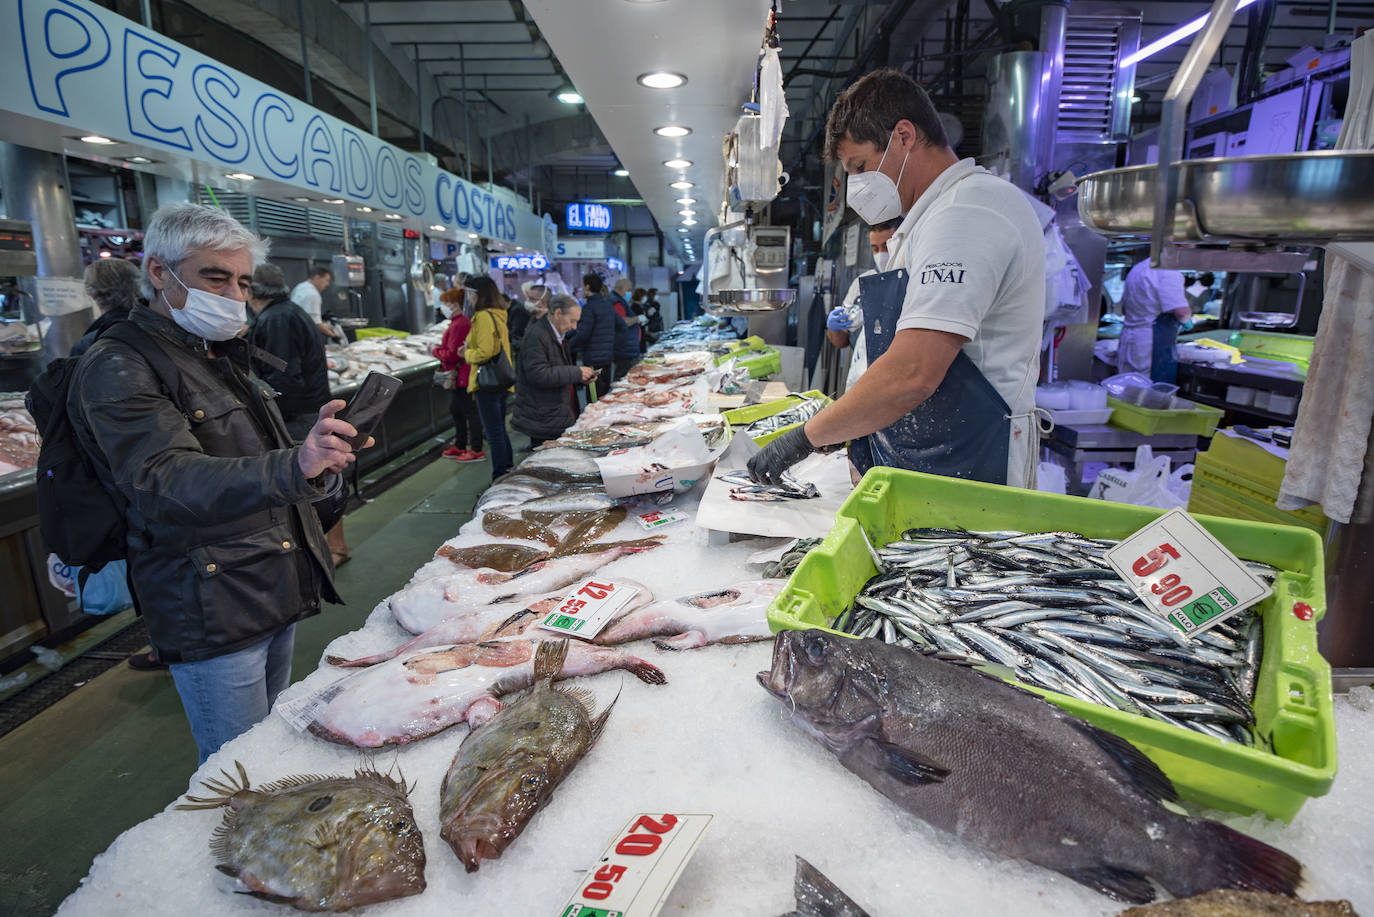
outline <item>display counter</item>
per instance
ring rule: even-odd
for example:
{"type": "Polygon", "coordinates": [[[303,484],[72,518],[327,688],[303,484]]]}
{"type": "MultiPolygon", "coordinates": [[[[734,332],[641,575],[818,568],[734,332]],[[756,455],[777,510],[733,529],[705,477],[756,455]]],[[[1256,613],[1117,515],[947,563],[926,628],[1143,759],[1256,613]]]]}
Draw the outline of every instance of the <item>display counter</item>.
{"type": "MultiPolygon", "coordinates": [[[[390,372],[402,381],[402,387],[373,433],[376,445],[359,453],[353,472],[358,476],[383,466],[427,440],[442,436],[453,425],[449,407],[450,391],[433,385],[434,372],[439,368],[438,360],[428,359],[390,372]]],[[[335,399],[351,399],[361,383],[360,379],[330,390],[335,399]]]]}

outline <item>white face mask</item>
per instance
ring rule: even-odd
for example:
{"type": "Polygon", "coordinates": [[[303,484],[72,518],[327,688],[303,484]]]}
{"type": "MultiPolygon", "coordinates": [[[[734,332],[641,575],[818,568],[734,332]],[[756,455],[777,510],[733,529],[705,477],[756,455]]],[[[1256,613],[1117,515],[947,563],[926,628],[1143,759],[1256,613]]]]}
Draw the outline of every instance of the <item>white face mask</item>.
{"type": "Polygon", "coordinates": [[[881,251],[873,254],[876,270],[883,273],[887,270],[889,259],[889,253],[881,251]]]}
{"type": "Polygon", "coordinates": [[[870,225],[881,223],[900,215],[902,206],[898,185],[903,174],[908,153],[904,158],[896,181],[882,172],[881,168],[896,132],[891,135],[877,169],[848,176],[846,192],[847,202],[864,221],[870,225]]]}
{"type": "Polygon", "coordinates": [[[246,308],[243,302],[198,289],[190,288],[169,268],[168,272],[187,292],[185,305],[180,309],[172,308],[163,291],[163,297],[169,308],[173,321],[189,333],[209,341],[221,342],[231,339],[239,333],[246,321],[246,308]]]}

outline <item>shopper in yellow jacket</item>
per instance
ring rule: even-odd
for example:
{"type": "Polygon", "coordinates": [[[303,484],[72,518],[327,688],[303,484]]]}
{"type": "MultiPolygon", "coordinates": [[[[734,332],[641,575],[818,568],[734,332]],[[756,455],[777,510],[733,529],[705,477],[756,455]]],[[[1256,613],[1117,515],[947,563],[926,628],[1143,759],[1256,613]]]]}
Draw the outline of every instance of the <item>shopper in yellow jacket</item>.
{"type": "Polygon", "coordinates": [[[472,326],[467,338],[464,359],[472,367],[468,390],[474,394],[492,465],[493,479],[509,471],[513,463],[513,451],[506,425],[507,400],[513,388],[500,391],[482,390],[479,386],[480,366],[503,353],[508,362],[511,357],[509,333],[507,322],[507,301],[490,277],[478,276],[467,280],[467,289],[476,293],[472,326]]]}

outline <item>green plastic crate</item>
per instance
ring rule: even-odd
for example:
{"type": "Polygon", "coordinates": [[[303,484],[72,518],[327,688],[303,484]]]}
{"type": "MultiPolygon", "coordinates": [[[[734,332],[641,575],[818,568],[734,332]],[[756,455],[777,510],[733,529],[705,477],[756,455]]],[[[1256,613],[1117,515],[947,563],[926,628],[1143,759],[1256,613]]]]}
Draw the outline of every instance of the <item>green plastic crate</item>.
{"type": "Polygon", "coordinates": [[[714,358],[714,365],[718,366],[730,359],[739,356],[740,352],[745,350],[756,351],[763,351],[771,349],[760,336],[754,335],[737,341],[731,342],[714,358]]]}
{"type": "Polygon", "coordinates": [[[1321,522],[1314,522],[1297,514],[1280,510],[1269,501],[1233,484],[1230,480],[1209,474],[1198,467],[1195,471],[1191,486],[1188,512],[1202,513],[1271,524],[1300,526],[1315,531],[1324,541],[1327,530],[1326,517],[1318,513],[1321,522]]]}
{"type": "MultiPolygon", "coordinates": [[[[1308,798],[1325,794],[1334,780],[1337,759],[1330,668],[1317,650],[1316,623],[1325,612],[1322,540],[1309,529],[1203,516],[1197,520],[1239,557],[1268,563],[1282,569],[1270,598],[1259,604],[1266,642],[1254,705],[1258,731],[1271,737],[1274,753],[1223,742],[1201,733],[1039,689],[1032,689],[1067,711],[1131,741],[1160,766],[1184,798],[1203,805],[1244,813],[1258,811],[1289,821],[1308,798]],[[1312,620],[1302,621],[1291,612],[1298,600],[1313,608],[1312,620]]],[[[806,556],[766,613],[772,630],[824,628],[845,609],[876,570],[863,541],[860,525],[876,545],[895,539],[905,529],[918,526],[950,526],[981,530],[1073,529],[1091,537],[1126,538],[1163,511],[882,468],[871,469],[839,511],[830,535],[806,556]]]]}
{"type": "Polygon", "coordinates": [[[1228,512],[1222,514],[1282,524],[1306,526],[1324,536],[1329,526],[1329,520],[1319,506],[1309,506],[1295,511],[1284,511],[1275,506],[1286,464],[1284,460],[1268,452],[1256,444],[1230,436],[1217,436],[1212,440],[1211,449],[1198,454],[1194,474],[1194,489],[1201,482],[1205,488],[1228,495],[1232,503],[1246,511],[1236,513],[1228,512]]]}
{"type": "Polygon", "coordinates": [[[363,327],[355,330],[355,340],[361,340],[393,337],[400,338],[405,338],[409,336],[409,332],[382,327],[363,327]]]}
{"type": "MultiPolygon", "coordinates": [[[[729,410],[722,413],[727,422],[732,428],[736,426],[744,427],[756,421],[773,415],[795,406],[807,398],[817,398],[829,405],[833,400],[819,390],[811,390],[799,395],[793,394],[764,403],[729,410]]],[[[792,424],[769,433],[753,438],[758,445],[763,446],[800,424],[792,424]]]]}
{"type": "Polygon", "coordinates": [[[1226,342],[1240,350],[1243,355],[1288,362],[1292,363],[1301,368],[1305,374],[1308,370],[1315,338],[1311,336],[1250,331],[1233,331],[1225,338],[1226,342]]]}
{"type": "Polygon", "coordinates": [[[737,359],[736,366],[744,368],[748,370],[752,379],[761,379],[781,372],[781,353],[774,348],[769,348],[755,356],[742,359],[737,359]]]}
{"type": "Polygon", "coordinates": [[[1115,409],[1108,423],[1114,426],[1148,435],[1159,434],[1193,434],[1205,437],[1211,437],[1225,413],[1220,409],[1189,402],[1193,407],[1180,409],[1151,409],[1133,405],[1109,395],[1107,405],[1115,409]]]}

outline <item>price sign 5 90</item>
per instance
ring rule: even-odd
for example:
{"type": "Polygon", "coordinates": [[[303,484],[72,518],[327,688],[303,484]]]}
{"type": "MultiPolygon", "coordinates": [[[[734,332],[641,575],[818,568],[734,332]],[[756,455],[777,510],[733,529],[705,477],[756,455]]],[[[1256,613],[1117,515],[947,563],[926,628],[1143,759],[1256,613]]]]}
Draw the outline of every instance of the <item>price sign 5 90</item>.
{"type": "Polygon", "coordinates": [[[1190,635],[1220,622],[1268,595],[1269,587],[1254,577],[1232,553],[1185,512],[1174,510],[1159,517],[1109,551],[1106,557],[1112,566],[1134,589],[1141,601],[1163,616],[1181,632],[1190,635]]]}

